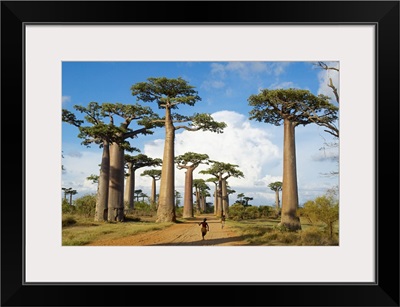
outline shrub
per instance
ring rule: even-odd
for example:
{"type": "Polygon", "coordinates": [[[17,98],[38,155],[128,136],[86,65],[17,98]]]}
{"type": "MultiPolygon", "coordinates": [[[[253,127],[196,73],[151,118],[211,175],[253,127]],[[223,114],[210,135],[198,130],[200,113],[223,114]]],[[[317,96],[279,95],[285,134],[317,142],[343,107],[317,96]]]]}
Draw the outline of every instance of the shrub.
{"type": "Polygon", "coordinates": [[[330,239],[333,239],[333,235],[334,235],[333,231],[334,223],[339,220],[339,205],[337,201],[333,197],[327,196],[317,197],[314,201],[309,201],[305,203],[303,208],[299,212],[302,216],[309,219],[311,223],[315,223],[317,221],[325,223],[327,227],[329,233],[330,239]]]}
{"type": "Polygon", "coordinates": [[[68,201],[65,199],[63,199],[62,202],[62,213],[65,214],[74,214],[76,210],[75,206],[70,205],[68,201]]]}
{"type": "Polygon", "coordinates": [[[94,217],[96,205],[96,195],[94,194],[90,194],[83,196],[75,200],[74,204],[76,208],[76,213],[83,216],[88,217],[94,217]]]}
{"type": "Polygon", "coordinates": [[[244,219],[245,211],[245,207],[242,205],[238,203],[236,203],[229,207],[229,218],[235,221],[241,220],[244,219]]]}
{"type": "Polygon", "coordinates": [[[73,225],[77,223],[77,222],[74,218],[74,217],[69,215],[65,215],[64,217],[63,215],[62,222],[62,227],[65,227],[73,225]]]}
{"type": "Polygon", "coordinates": [[[244,211],[243,218],[246,219],[255,219],[259,217],[259,211],[257,207],[249,206],[251,207],[246,207],[244,211]]]}
{"type": "Polygon", "coordinates": [[[271,217],[276,215],[275,212],[275,208],[274,208],[270,206],[265,206],[259,206],[258,209],[259,213],[259,217],[271,217]]]}

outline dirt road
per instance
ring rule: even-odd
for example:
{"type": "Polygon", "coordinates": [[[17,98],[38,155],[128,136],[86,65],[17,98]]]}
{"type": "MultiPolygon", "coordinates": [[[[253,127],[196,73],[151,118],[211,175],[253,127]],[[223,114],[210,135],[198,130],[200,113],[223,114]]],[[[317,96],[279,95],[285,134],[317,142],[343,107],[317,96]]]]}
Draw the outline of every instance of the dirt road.
{"type": "Polygon", "coordinates": [[[202,215],[190,220],[175,224],[165,229],[143,233],[132,236],[122,238],[113,240],[101,240],[93,242],[88,245],[95,246],[178,246],[240,246],[247,245],[247,242],[231,228],[226,224],[222,229],[220,220],[216,218],[213,214],[208,215],[202,215]],[[198,223],[206,217],[210,230],[206,235],[203,241],[198,223]]]}

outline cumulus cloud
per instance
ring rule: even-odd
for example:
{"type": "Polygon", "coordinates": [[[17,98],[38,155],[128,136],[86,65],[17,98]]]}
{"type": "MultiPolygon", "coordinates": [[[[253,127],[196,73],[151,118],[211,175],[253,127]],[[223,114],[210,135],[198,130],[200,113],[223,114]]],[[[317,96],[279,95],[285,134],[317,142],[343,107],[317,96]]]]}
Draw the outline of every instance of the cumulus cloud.
{"type": "Polygon", "coordinates": [[[80,197],[86,194],[91,193],[95,193],[97,189],[97,185],[85,179],[92,174],[99,175],[99,165],[101,162],[101,151],[96,152],[92,152],[83,150],[75,155],[66,155],[62,162],[66,170],[62,177],[62,186],[67,188],[71,187],[79,192],[74,198],[80,197]]]}
{"type": "MultiPolygon", "coordinates": [[[[271,136],[266,129],[256,128],[244,115],[231,111],[222,111],[211,114],[216,121],[222,121],[226,123],[227,127],[222,134],[199,131],[195,132],[183,131],[176,134],[175,153],[179,155],[189,152],[194,152],[208,155],[211,159],[216,161],[238,165],[238,169],[243,172],[245,178],[232,178],[228,179],[229,186],[240,193],[247,189],[252,189],[258,185],[266,182],[264,177],[271,165],[275,165],[280,162],[281,156],[279,147],[270,140],[271,136]]],[[[164,140],[157,140],[147,143],[144,147],[144,153],[152,157],[162,157],[162,153],[164,144],[164,140]]],[[[184,178],[184,170],[176,170],[176,176],[175,180],[177,187],[183,186],[184,178]]],[[[207,165],[200,165],[195,171],[196,178],[201,178],[206,179],[211,177],[197,173],[207,168],[207,165]]],[[[138,184],[145,184],[143,183],[138,180],[138,184]]]]}
{"type": "MultiPolygon", "coordinates": [[[[228,178],[228,185],[237,192],[229,196],[232,204],[237,198],[237,194],[242,193],[255,199],[249,203],[256,205],[274,205],[275,193],[267,187],[271,182],[282,181],[282,156],[283,128],[251,121],[244,115],[236,112],[224,110],[211,114],[215,120],[225,122],[227,126],[222,134],[201,131],[193,132],[179,129],[176,134],[175,145],[175,154],[179,155],[189,152],[194,152],[208,155],[210,159],[217,161],[233,164],[244,174],[244,178],[228,178]]],[[[303,128],[296,132],[299,137],[296,143],[299,195],[300,202],[321,194],[335,183],[335,179],[322,177],[321,173],[328,173],[337,168],[337,163],[333,161],[323,168],[321,161],[324,153],[325,159],[329,158],[326,153],[318,152],[323,140],[315,137],[319,130],[305,132],[311,130],[303,128]]],[[[65,155],[63,162],[67,172],[63,174],[63,187],[72,187],[80,193],[73,198],[79,197],[87,193],[95,193],[98,186],[85,179],[92,174],[98,174],[101,157],[101,150],[93,151],[87,151],[83,150],[71,155],[65,155]]],[[[154,158],[163,158],[164,139],[160,138],[144,142],[142,153],[154,158]]],[[[144,170],[153,168],[144,167],[137,170],[135,174],[135,188],[149,195],[152,181],[149,177],[141,176],[144,170]]],[[[175,189],[183,195],[185,171],[175,168],[175,189]]],[[[194,178],[210,179],[211,176],[198,173],[210,166],[201,165],[194,171],[194,178]]],[[[214,184],[209,183],[211,196],[214,191],[214,184]]],[[[161,181],[157,181],[157,194],[161,181]]],[[[213,201],[213,197],[209,197],[208,201],[213,201]]]]}

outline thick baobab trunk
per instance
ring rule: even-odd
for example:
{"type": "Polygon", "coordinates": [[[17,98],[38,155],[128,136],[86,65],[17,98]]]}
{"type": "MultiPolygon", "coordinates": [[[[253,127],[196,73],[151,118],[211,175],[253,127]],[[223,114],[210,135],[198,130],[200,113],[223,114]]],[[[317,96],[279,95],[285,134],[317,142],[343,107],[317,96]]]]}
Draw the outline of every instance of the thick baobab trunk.
{"type": "Polygon", "coordinates": [[[205,195],[201,195],[201,211],[203,214],[206,210],[206,197],[205,195]]]}
{"type": "Polygon", "coordinates": [[[72,206],[72,195],[74,194],[70,193],[70,196],[69,205],[72,206]]]}
{"type": "Polygon", "coordinates": [[[124,204],[125,210],[133,210],[134,208],[134,199],[135,179],[135,171],[133,167],[133,163],[129,162],[128,163],[128,175],[126,181],[126,185],[124,197],[124,204]]]}
{"type": "Polygon", "coordinates": [[[226,179],[223,179],[222,182],[222,203],[223,213],[227,219],[229,216],[229,200],[227,190],[227,186],[226,179]]]}
{"type": "Polygon", "coordinates": [[[124,151],[117,143],[113,143],[110,147],[110,170],[109,187],[108,210],[108,221],[124,221],[124,206],[123,202],[124,184],[124,151]]]}
{"type": "Polygon", "coordinates": [[[192,191],[193,187],[193,169],[191,168],[187,168],[187,170],[185,174],[185,184],[184,199],[183,214],[183,218],[189,218],[194,217],[193,208],[193,195],[192,191]]]}
{"type": "Polygon", "coordinates": [[[98,187],[96,203],[95,216],[95,221],[107,221],[108,215],[107,211],[108,205],[109,180],[110,162],[109,144],[104,141],[103,146],[102,160],[101,162],[100,173],[98,181],[98,187]]]}
{"type": "Polygon", "coordinates": [[[301,230],[300,218],[297,216],[298,202],[297,172],[296,167],[295,133],[295,124],[286,119],[284,121],[284,143],[283,172],[282,193],[282,197],[281,220],[280,225],[284,226],[290,230],[301,230]]]}
{"type": "Polygon", "coordinates": [[[175,205],[175,186],[174,165],[175,153],[174,149],[175,129],[172,123],[170,111],[167,107],[166,111],[165,128],[165,139],[162,169],[161,177],[159,198],[158,203],[157,218],[156,222],[176,222],[175,205]]]}

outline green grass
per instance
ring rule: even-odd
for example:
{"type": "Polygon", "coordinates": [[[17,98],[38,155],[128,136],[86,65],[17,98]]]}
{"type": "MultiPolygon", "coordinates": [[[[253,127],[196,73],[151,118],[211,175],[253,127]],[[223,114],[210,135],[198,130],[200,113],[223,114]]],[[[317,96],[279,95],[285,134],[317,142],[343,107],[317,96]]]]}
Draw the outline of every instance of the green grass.
{"type": "Polygon", "coordinates": [[[323,224],[313,225],[310,224],[306,221],[301,219],[302,230],[295,232],[283,231],[276,228],[280,221],[279,219],[253,219],[255,220],[227,221],[227,224],[236,229],[245,239],[251,245],[259,246],[263,245],[272,246],[315,246],[338,245],[338,230],[336,225],[336,235],[331,239],[327,233],[323,224]]]}
{"type": "Polygon", "coordinates": [[[116,239],[141,233],[154,230],[161,230],[174,224],[172,223],[155,223],[155,221],[143,221],[133,218],[128,218],[125,222],[121,223],[99,222],[95,222],[91,219],[77,216],[63,216],[62,243],[63,246],[80,246],[88,244],[101,239],[109,240],[116,239]],[[75,222],[71,222],[72,218],[75,222]]]}

